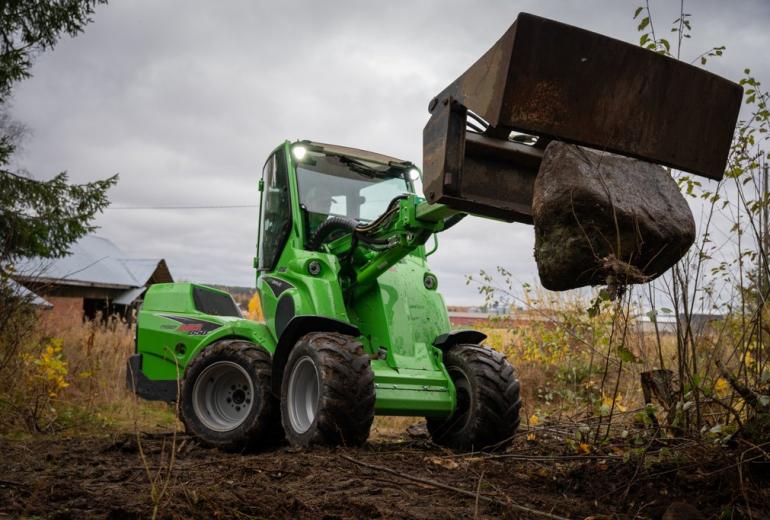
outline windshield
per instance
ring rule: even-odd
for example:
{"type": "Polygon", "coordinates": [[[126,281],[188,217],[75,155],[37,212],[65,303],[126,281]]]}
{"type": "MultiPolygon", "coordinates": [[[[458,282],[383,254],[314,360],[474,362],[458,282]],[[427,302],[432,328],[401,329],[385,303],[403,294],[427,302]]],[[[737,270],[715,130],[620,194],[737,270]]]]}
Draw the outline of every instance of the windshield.
{"type": "Polygon", "coordinates": [[[365,222],[373,220],[386,211],[388,205],[393,198],[403,194],[413,193],[406,177],[407,173],[401,169],[349,160],[319,154],[312,157],[314,164],[306,163],[298,164],[296,168],[300,202],[308,215],[308,235],[312,236],[316,228],[330,215],[342,216],[365,222]]]}

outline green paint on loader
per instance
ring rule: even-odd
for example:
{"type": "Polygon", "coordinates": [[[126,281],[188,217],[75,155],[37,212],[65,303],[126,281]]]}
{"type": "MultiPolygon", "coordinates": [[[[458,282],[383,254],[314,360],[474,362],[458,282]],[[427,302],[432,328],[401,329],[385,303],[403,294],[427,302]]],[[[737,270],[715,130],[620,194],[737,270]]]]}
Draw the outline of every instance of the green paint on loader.
{"type": "MultiPolygon", "coordinates": [[[[413,181],[420,174],[412,163],[364,151],[302,141],[286,142],[273,151],[266,163],[259,184],[261,196],[258,245],[254,265],[258,272],[256,284],[266,322],[244,320],[229,294],[192,283],[155,284],[148,289],[138,317],[137,352],[129,362],[129,383],[139,395],[149,399],[191,401],[191,416],[182,418],[205,441],[216,446],[242,446],[248,439],[239,437],[236,442],[218,440],[224,430],[239,430],[243,407],[233,402],[256,395],[258,384],[238,368],[238,359],[221,357],[221,370],[212,368],[208,390],[188,379],[193,362],[205,352],[225,344],[251,345],[266,352],[271,360],[270,391],[276,402],[248,404],[278,407],[291,382],[287,371],[293,368],[292,350],[307,334],[328,333],[344,336],[360,346],[355,362],[367,364],[375,399],[362,420],[371,422],[371,415],[425,416],[440,424],[453,417],[461,426],[470,421],[468,408],[483,396],[470,381],[473,377],[459,369],[452,375],[443,360],[445,351],[465,343],[479,350],[483,334],[471,331],[452,332],[445,303],[437,289],[439,281],[428,265],[425,244],[430,237],[457,222],[464,214],[440,205],[430,205],[414,193],[413,181]],[[462,390],[459,400],[455,383],[460,377],[462,390]],[[207,426],[205,419],[207,407],[212,408],[207,426]]],[[[309,384],[296,380],[294,385],[306,398],[298,404],[314,419],[318,414],[318,403],[332,396],[319,395],[323,367],[317,366],[309,384]]],[[[513,394],[502,397],[502,408],[515,408],[515,417],[506,417],[504,425],[482,425],[510,434],[518,423],[518,382],[513,394]]],[[[346,379],[330,392],[347,393],[358,382],[346,379]]],[[[323,434],[307,443],[329,443],[335,436],[323,434]]],[[[502,392],[515,380],[511,371],[502,392]]],[[[286,434],[296,445],[305,443],[286,434]]],[[[496,433],[489,440],[504,440],[496,433]]],[[[291,418],[282,421],[291,428],[291,418]]],[[[343,434],[338,442],[349,442],[343,434]]]]}

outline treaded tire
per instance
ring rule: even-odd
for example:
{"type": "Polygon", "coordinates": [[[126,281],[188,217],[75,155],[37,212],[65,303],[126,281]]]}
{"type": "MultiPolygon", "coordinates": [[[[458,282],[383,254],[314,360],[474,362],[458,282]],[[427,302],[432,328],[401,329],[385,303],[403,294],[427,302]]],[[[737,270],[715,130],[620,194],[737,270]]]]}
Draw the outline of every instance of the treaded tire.
{"type": "Polygon", "coordinates": [[[281,394],[281,417],[288,442],[294,446],[328,445],[359,446],[366,442],[374,416],[375,392],[374,379],[369,356],[365,353],[361,344],[352,337],[343,334],[326,332],[308,333],[297,341],[288,358],[282,381],[281,394]],[[294,370],[301,365],[309,366],[309,361],[314,366],[318,392],[314,415],[303,432],[293,426],[290,416],[289,386],[294,370]]]}
{"type": "Polygon", "coordinates": [[[453,449],[463,450],[502,449],[509,445],[520,421],[519,414],[521,406],[519,391],[520,387],[514,369],[502,354],[487,347],[476,345],[462,344],[451,347],[444,354],[444,363],[457,389],[458,405],[453,415],[446,419],[427,418],[427,428],[434,442],[453,449]]]}
{"type": "Polygon", "coordinates": [[[271,357],[266,349],[245,340],[222,340],[207,347],[188,364],[181,390],[180,414],[187,431],[194,435],[206,445],[229,451],[245,450],[274,444],[280,441],[283,437],[279,414],[279,404],[271,392],[271,380],[272,366],[271,357]],[[212,365],[224,362],[234,363],[243,369],[251,382],[252,392],[249,396],[251,406],[240,424],[227,431],[218,431],[208,427],[198,414],[194,403],[195,381],[212,365]]]}

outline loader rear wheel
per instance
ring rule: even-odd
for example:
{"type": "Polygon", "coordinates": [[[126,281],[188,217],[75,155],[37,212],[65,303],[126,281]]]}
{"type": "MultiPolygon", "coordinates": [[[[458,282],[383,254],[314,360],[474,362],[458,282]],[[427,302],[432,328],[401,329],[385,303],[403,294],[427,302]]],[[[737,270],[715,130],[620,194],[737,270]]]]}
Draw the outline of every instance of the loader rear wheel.
{"type": "Polygon", "coordinates": [[[288,358],[282,381],[281,396],[281,417],[288,442],[293,446],[330,445],[360,446],[367,440],[374,415],[375,392],[374,379],[369,357],[364,351],[362,345],[352,337],[338,333],[318,332],[305,335],[297,342],[288,358]]]}
{"type": "Polygon", "coordinates": [[[188,365],[181,391],[180,414],[187,431],[195,435],[207,445],[227,450],[237,450],[272,444],[282,437],[278,402],[271,393],[271,358],[266,349],[244,340],[224,340],[209,346],[188,365]]]}
{"type": "Polygon", "coordinates": [[[450,348],[444,355],[444,362],[448,372],[455,385],[457,396],[457,405],[454,413],[447,419],[427,418],[427,426],[433,440],[438,444],[459,450],[501,449],[509,445],[519,424],[519,413],[521,405],[519,393],[519,383],[513,368],[503,355],[489,348],[477,345],[457,345],[450,348]]]}

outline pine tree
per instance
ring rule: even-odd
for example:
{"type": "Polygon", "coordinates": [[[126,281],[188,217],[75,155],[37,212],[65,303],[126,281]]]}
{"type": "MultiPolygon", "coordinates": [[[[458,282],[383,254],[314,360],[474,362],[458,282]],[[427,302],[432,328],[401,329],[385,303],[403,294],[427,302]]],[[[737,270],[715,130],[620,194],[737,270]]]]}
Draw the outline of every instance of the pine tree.
{"type": "Polygon", "coordinates": [[[37,54],[52,49],[63,35],[75,36],[80,33],[89,22],[97,4],[107,3],[103,0],[0,0],[0,276],[6,277],[15,258],[36,256],[50,258],[66,255],[71,244],[96,228],[91,223],[94,216],[108,205],[107,190],[117,182],[117,176],[83,184],[70,184],[65,171],[46,181],[35,180],[27,171],[12,171],[11,160],[24,134],[24,127],[10,118],[8,104],[14,84],[29,77],[33,59],[37,54]]]}

